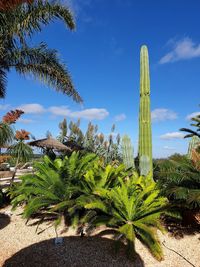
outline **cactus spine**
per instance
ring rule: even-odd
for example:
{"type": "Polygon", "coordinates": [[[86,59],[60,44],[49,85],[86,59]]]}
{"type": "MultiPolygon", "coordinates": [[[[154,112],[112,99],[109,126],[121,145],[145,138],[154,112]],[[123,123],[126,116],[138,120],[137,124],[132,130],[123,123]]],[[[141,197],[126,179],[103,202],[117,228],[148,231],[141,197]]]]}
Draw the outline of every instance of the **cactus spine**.
{"type": "Polygon", "coordinates": [[[188,156],[189,159],[192,159],[192,154],[193,150],[195,150],[200,144],[200,138],[196,136],[193,136],[190,141],[189,143],[187,156],[188,156]]]}
{"type": "Polygon", "coordinates": [[[140,159],[141,161],[142,157],[148,158],[149,162],[149,172],[152,177],[152,171],[153,167],[152,160],[152,138],[151,121],[150,100],[150,86],[149,67],[148,50],[146,46],[142,46],[141,48],[140,55],[140,98],[139,119],[139,161],[140,159]]]}
{"type": "Polygon", "coordinates": [[[131,143],[131,138],[130,140],[129,136],[125,135],[122,138],[121,148],[122,150],[122,154],[123,162],[127,169],[133,167],[131,168],[135,168],[134,158],[133,151],[133,147],[131,143]]]}

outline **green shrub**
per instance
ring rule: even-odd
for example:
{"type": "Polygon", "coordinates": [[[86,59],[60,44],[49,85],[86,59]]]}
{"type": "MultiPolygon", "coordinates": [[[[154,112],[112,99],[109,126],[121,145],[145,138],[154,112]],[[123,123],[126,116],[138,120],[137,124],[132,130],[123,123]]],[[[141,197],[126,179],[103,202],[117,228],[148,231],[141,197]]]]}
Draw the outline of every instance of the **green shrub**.
{"type": "Polygon", "coordinates": [[[95,211],[92,218],[92,224],[96,226],[105,225],[115,231],[114,237],[119,241],[126,241],[127,245],[127,250],[128,256],[134,256],[135,252],[135,238],[137,238],[143,242],[147,246],[154,257],[159,260],[162,260],[163,255],[161,246],[157,236],[156,229],[163,230],[160,221],[161,214],[164,213],[168,206],[168,202],[166,198],[159,196],[159,191],[156,187],[156,183],[146,177],[139,177],[137,174],[124,180],[119,177],[119,184],[114,186],[111,188],[106,188],[97,189],[91,196],[83,195],[77,199],[78,204],[83,206],[86,209],[95,211]]]}
{"type": "Polygon", "coordinates": [[[156,176],[158,180],[158,185],[161,190],[162,195],[166,196],[170,201],[173,204],[179,207],[187,208],[192,209],[200,209],[200,170],[197,169],[191,160],[184,156],[176,156],[164,161],[160,162],[156,172],[156,176]]]}
{"type": "Polygon", "coordinates": [[[68,208],[72,205],[77,191],[76,186],[79,182],[81,178],[92,165],[96,158],[96,154],[90,154],[80,157],[78,152],[73,152],[71,156],[64,159],[65,160],[58,159],[51,161],[46,155],[42,162],[38,162],[34,164],[35,173],[22,176],[22,183],[14,187],[10,192],[13,208],[21,204],[25,204],[23,215],[23,217],[28,218],[36,214],[42,214],[42,220],[52,215],[57,217],[56,224],[60,221],[61,217],[67,215],[68,208]]]}
{"type": "Polygon", "coordinates": [[[23,176],[22,183],[13,187],[11,193],[13,208],[21,204],[25,204],[23,214],[24,218],[38,217],[39,223],[52,218],[56,227],[64,216],[65,222],[68,226],[74,225],[81,230],[85,229],[89,233],[91,229],[103,224],[111,229],[116,233],[115,237],[118,241],[127,242],[127,251],[129,256],[135,255],[135,238],[140,239],[149,249],[155,258],[162,261],[163,256],[161,246],[157,236],[156,229],[163,230],[160,221],[160,215],[166,212],[168,206],[168,202],[166,198],[161,196],[155,182],[148,176],[141,176],[135,171],[126,170],[125,165],[106,165],[94,154],[89,154],[82,156],[77,152],[73,152],[70,157],[65,157],[64,160],[58,159],[51,161],[46,155],[41,163],[35,163],[35,173],[23,176]]]}

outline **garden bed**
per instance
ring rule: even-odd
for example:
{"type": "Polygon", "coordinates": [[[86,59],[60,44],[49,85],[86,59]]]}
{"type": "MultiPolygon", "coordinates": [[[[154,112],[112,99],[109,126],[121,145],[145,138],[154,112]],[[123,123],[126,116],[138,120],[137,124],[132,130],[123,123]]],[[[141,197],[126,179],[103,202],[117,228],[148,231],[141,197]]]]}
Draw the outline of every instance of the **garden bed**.
{"type": "Polygon", "coordinates": [[[160,262],[156,261],[145,247],[136,239],[136,249],[138,254],[136,262],[134,265],[131,261],[127,259],[123,247],[116,255],[113,250],[114,241],[108,236],[101,238],[99,236],[85,237],[77,236],[74,230],[70,230],[62,233],[59,227],[58,234],[64,238],[63,244],[54,245],[55,232],[52,227],[42,231],[49,226],[45,224],[40,225],[39,230],[40,234],[36,234],[36,225],[30,225],[35,221],[30,221],[26,226],[24,221],[19,215],[22,210],[18,208],[10,217],[10,221],[9,218],[11,206],[0,210],[0,214],[9,214],[0,216],[0,245],[1,249],[0,260],[0,266],[4,267],[33,266],[58,266],[60,267],[65,266],[70,267],[74,266],[81,267],[99,266],[100,267],[115,266],[153,267],[186,267],[192,266],[180,256],[167,248],[175,250],[192,263],[194,266],[199,267],[200,257],[198,249],[200,242],[200,233],[191,233],[178,240],[173,237],[159,233],[160,239],[169,248],[163,247],[165,257],[164,261],[160,262]]]}

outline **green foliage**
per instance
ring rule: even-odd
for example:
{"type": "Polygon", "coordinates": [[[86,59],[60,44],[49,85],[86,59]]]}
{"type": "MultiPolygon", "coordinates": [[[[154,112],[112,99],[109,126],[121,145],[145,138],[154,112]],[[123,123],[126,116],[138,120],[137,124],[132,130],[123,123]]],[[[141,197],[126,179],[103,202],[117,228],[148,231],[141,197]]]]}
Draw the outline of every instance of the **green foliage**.
{"type": "Polygon", "coordinates": [[[3,146],[8,144],[12,142],[14,138],[14,134],[12,129],[10,125],[6,123],[0,122],[0,146],[3,146]]]}
{"type": "Polygon", "coordinates": [[[31,147],[22,140],[19,141],[12,145],[8,148],[7,153],[16,158],[17,160],[17,162],[26,162],[30,160],[33,156],[33,152],[31,147]]]}
{"type": "Polygon", "coordinates": [[[108,189],[113,187],[117,185],[119,185],[119,179],[123,179],[125,177],[129,175],[129,173],[125,170],[125,166],[122,164],[118,166],[113,166],[109,164],[105,166],[101,165],[99,161],[96,161],[92,169],[88,170],[81,181],[80,182],[80,187],[83,193],[90,196],[92,194],[93,194],[100,189],[108,189]]]}
{"type": "Polygon", "coordinates": [[[83,196],[78,199],[78,203],[87,209],[96,211],[96,216],[93,216],[92,221],[93,225],[99,226],[100,225],[105,225],[116,232],[115,239],[123,241],[125,239],[127,243],[127,252],[129,256],[134,256],[135,252],[135,238],[139,239],[147,246],[154,257],[159,260],[162,260],[163,256],[161,246],[156,233],[156,228],[162,230],[163,229],[160,223],[160,215],[167,209],[167,202],[166,198],[160,197],[158,188],[156,190],[156,185],[150,177],[139,177],[136,172],[132,177],[124,180],[119,178],[118,180],[119,184],[115,185],[111,188],[97,188],[95,192],[89,196],[83,196]]]}
{"type": "Polygon", "coordinates": [[[85,227],[88,232],[94,227],[105,225],[110,228],[115,232],[114,238],[119,241],[126,242],[128,256],[135,256],[135,239],[138,238],[148,247],[154,257],[161,261],[163,257],[161,246],[156,233],[156,229],[163,230],[160,221],[160,215],[165,212],[168,206],[168,202],[166,198],[160,196],[160,192],[155,183],[150,176],[139,176],[136,171],[130,173],[123,164],[118,166],[114,165],[104,165],[95,154],[89,154],[82,156],[77,152],[73,152],[71,156],[51,161],[46,155],[42,162],[35,163],[35,173],[26,175],[22,177],[22,183],[13,186],[10,192],[13,208],[20,204],[24,204],[24,209],[23,216],[28,219],[35,215],[39,219],[39,223],[53,217],[55,228],[60,222],[63,215],[67,225],[76,225],[80,229],[85,227]]]}
{"type": "Polygon", "coordinates": [[[73,152],[70,157],[65,157],[64,160],[58,159],[51,161],[46,155],[42,162],[36,162],[34,166],[35,170],[35,173],[22,176],[22,182],[11,190],[10,194],[12,198],[12,202],[13,208],[20,204],[26,204],[24,210],[23,215],[25,218],[29,218],[35,214],[42,214],[42,221],[50,216],[56,216],[56,225],[63,215],[67,216],[69,207],[74,204],[74,197],[77,193],[76,186],[88,169],[90,169],[93,163],[96,159],[96,155],[92,154],[88,154],[82,157],[80,157],[79,153],[73,152]]]}
{"type": "Polygon", "coordinates": [[[129,136],[125,135],[122,138],[121,144],[122,154],[123,162],[128,170],[128,168],[135,168],[134,157],[133,151],[133,147],[131,142],[131,138],[130,140],[129,136]]]}
{"type": "Polygon", "coordinates": [[[198,115],[192,118],[191,117],[192,123],[190,124],[191,126],[196,128],[196,131],[191,129],[185,128],[181,128],[180,131],[183,131],[189,133],[184,137],[186,138],[196,136],[200,138],[200,114],[198,114],[198,115]]]}
{"type": "Polygon", "coordinates": [[[65,64],[60,61],[58,56],[57,51],[48,48],[46,44],[42,43],[40,45],[33,47],[29,47],[28,43],[33,34],[41,31],[43,26],[47,25],[52,21],[56,19],[63,21],[65,25],[72,29],[74,28],[74,24],[72,15],[67,7],[61,4],[57,1],[34,1],[34,3],[30,5],[21,5],[14,9],[4,12],[0,12],[0,54],[1,58],[0,71],[0,97],[5,97],[7,78],[7,74],[13,67],[20,75],[31,75],[35,78],[40,80],[49,86],[71,97],[77,102],[81,102],[82,99],[74,88],[71,78],[65,64]]]}
{"type": "Polygon", "coordinates": [[[146,46],[142,46],[140,56],[140,101],[139,122],[139,160],[143,157],[148,157],[149,159],[150,172],[152,176],[152,172],[153,164],[152,161],[152,143],[151,122],[150,100],[150,86],[149,71],[149,67],[148,50],[146,46]]]}
{"type": "Polygon", "coordinates": [[[3,204],[3,193],[1,189],[0,190],[0,209],[3,204]]]}
{"type": "Polygon", "coordinates": [[[184,156],[176,156],[171,159],[162,161],[160,163],[156,172],[156,175],[158,179],[158,184],[162,194],[168,198],[172,204],[178,207],[187,208],[193,209],[200,208],[200,170],[197,169],[191,160],[184,156]]]}

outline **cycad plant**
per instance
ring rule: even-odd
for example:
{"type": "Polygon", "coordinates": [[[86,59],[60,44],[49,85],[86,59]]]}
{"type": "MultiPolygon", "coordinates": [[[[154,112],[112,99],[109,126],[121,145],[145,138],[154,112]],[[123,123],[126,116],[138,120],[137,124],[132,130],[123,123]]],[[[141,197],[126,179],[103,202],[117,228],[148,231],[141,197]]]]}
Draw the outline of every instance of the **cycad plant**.
{"type": "Polygon", "coordinates": [[[28,3],[20,5],[15,8],[5,12],[1,11],[0,14],[0,56],[1,60],[0,67],[0,97],[5,97],[7,76],[9,71],[14,68],[16,72],[22,75],[31,75],[56,90],[68,95],[78,102],[82,102],[82,99],[74,88],[72,81],[65,65],[65,64],[60,61],[58,56],[57,51],[48,48],[46,44],[42,43],[34,47],[30,47],[28,44],[29,39],[33,36],[33,34],[41,31],[43,26],[47,25],[52,21],[59,18],[70,29],[74,29],[75,26],[71,12],[68,8],[57,1],[38,0],[29,5],[28,3]]]}
{"type": "Polygon", "coordinates": [[[159,192],[156,188],[156,184],[151,179],[142,177],[135,174],[133,177],[126,179],[119,179],[119,184],[110,188],[97,189],[95,193],[89,197],[85,197],[83,196],[78,200],[80,205],[82,205],[87,209],[96,211],[96,215],[92,222],[95,226],[104,225],[115,231],[115,235],[114,236],[117,241],[125,241],[127,244],[127,250],[128,256],[134,256],[135,252],[135,239],[137,238],[143,242],[147,246],[154,257],[159,260],[162,260],[163,256],[162,249],[156,233],[156,229],[164,230],[163,229],[160,222],[160,215],[167,209],[167,202],[166,198],[160,197],[159,192]]]}
{"type": "Polygon", "coordinates": [[[86,171],[92,167],[93,163],[96,159],[96,155],[90,154],[80,157],[79,152],[73,152],[70,157],[65,157],[64,160],[58,159],[52,161],[46,155],[42,162],[38,162],[34,164],[35,173],[22,176],[22,183],[13,188],[10,193],[11,195],[13,208],[20,204],[25,204],[23,215],[26,219],[36,214],[42,214],[42,221],[52,215],[56,217],[55,224],[58,224],[63,216],[67,219],[69,219],[68,209],[74,204],[74,199],[77,193],[76,187],[82,177],[86,172],[86,171]]]}
{"type": "Polygon", "coordinates": [[[200,207],[200,171],[194,163],[189,159],[185,156],[180,157],[163,161],[159,165],[156,176],[158,177],[158,184],[161,190],[161,193],[169,199],[172,204],[180,208],[199,209],[200,207]]]}

